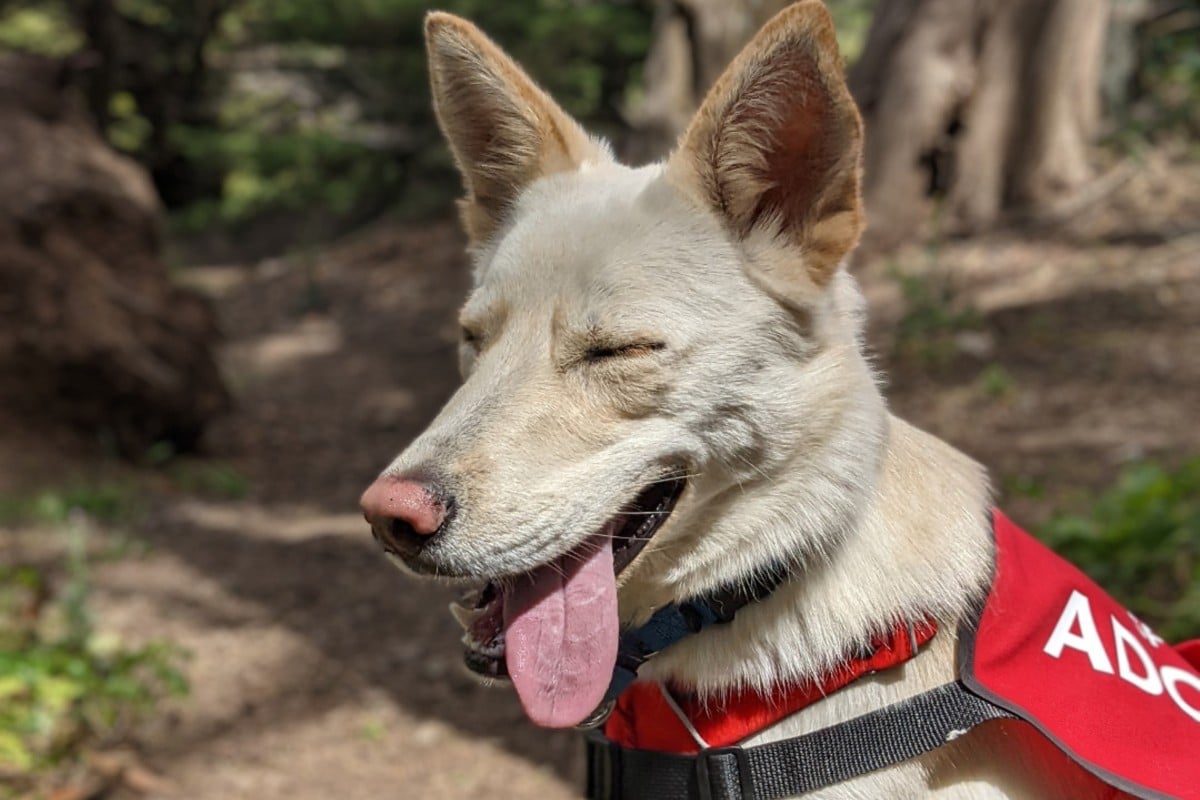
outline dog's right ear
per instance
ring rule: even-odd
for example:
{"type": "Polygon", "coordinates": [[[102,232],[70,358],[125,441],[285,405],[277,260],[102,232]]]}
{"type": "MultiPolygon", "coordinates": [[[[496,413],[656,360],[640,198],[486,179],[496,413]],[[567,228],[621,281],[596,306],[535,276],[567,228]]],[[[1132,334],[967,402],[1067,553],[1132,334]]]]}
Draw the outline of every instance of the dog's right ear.
{"type": "Polygon", "coordinates": [[[518,194],[537,178],[578,168],[585,162],[611,160],[606,147],[592,138],[490,39],[471,23],[448,13],[434,12],[426,17],[425,34],[435,112],[464,180],[466,196],[460,203],[463,222],[472,245],[487,240],[495,233],[518,194]]]}

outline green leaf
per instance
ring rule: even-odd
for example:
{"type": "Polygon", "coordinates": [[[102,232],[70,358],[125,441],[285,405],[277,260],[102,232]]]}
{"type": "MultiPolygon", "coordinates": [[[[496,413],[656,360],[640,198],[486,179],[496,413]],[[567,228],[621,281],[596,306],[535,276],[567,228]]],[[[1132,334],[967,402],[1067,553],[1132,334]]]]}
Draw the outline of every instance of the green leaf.
{"type": "Polygon", "coordinates": [[[73,702],[84,694],[85,688],[81,682],[59,677],[45,675],[39,677],[34,683],[34,691],[39,701],[45,704],[52,712],[57,714],[62,712],[73,702]]]}
{"type": "Polygon", "coordinates": [[[0,765],[8,766],[19,771],[28,771],[34,766],[34,756],[19,736],[6,730],[0,729],[0,765]]]}

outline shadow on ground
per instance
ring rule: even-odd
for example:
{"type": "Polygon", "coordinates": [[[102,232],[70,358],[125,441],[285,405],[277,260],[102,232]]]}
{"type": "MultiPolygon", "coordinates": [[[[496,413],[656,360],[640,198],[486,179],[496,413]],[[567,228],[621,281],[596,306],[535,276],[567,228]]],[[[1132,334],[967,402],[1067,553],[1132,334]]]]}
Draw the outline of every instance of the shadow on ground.
{"type": "MultiPolygon", "coordinates": [[[[466,273],[460,236],[449,222],[421,230],[383,231],[331,252],[314,266],[270,262],[242,275],[224,276],[217,301],[229,340],[226,367],[238,389],[238,411],[215,429],[208,445],[215,455],[233,462],[253,485],[254,534],[237,524],[203,524],[174,508],[145,534],[155,548],[181,558],[192,569],[218,582],[228,593],[262,607],[273,620],[308,639],[326,659],[312,674],[294,677],[310,692],[336,697],[374,686],[414,715],[440,719],[472,739],[493,741],[524,760],[549,766],[574,786],[581,780],[581,742],[573,733],[540,731],[525,719],[511,690],[481,687],[462,670],[458,628],[445,608],[457,591],[407,578],[390,566],[374,545],[365,522],[339,520],[337,533],[293,537],[260,519],[276,512],[281,529],[305,514],[357,516],[357,497],[375,475],[419,432],[456,387],[457,308],[466,292],[466,273]],[[320,310],[303,308],[314,297],[320,310]]],[[[194,744],[186,739],[170,747],[180,751],[194,744]]]]}

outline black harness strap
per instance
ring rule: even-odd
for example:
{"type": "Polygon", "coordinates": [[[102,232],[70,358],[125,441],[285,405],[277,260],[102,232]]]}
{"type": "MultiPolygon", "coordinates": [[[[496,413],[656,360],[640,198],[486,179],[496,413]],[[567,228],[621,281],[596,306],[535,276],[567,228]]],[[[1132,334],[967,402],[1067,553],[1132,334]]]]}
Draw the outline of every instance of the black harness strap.
{"type": "Polygon", "coordinates": [[[939,747],[988,720],[1014,717],[1011,713],[975,695],[956,681],[848,721],[790,739],[746,748],[738,747],[709,748],[693,756],[624,748],[593,732],[587,735],[588,766],[587,798],[598,800],[779,800],[823,788],[920,756],[939,747]]]}

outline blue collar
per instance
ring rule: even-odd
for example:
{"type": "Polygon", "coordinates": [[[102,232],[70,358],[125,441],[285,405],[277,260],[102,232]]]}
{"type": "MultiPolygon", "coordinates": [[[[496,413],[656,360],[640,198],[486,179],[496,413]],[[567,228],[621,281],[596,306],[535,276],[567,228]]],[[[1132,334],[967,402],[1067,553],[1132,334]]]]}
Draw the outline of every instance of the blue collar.
{"type": "Polygon", "coordinates": [[[742,607],[766,598],[782,583],[792,569],[785,562],[776,562],[751,579],[732,582],[700,597],[662,607],[643,625],[623,631],[620,638],[617,659],[612,678],[605,698],[591,715],[576,727],[582,729],[597,728],[607,719],[621,694],[633,683],[641,666],[655,655],[687,637],[698,633],[711,626],[730,623],[742,607]]]}

